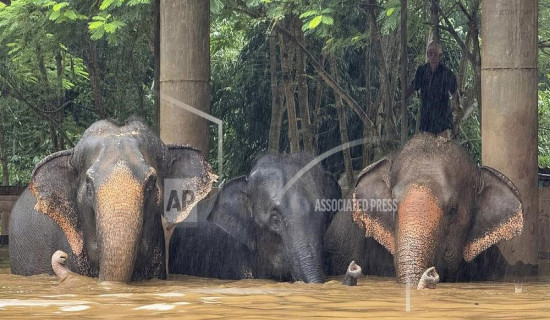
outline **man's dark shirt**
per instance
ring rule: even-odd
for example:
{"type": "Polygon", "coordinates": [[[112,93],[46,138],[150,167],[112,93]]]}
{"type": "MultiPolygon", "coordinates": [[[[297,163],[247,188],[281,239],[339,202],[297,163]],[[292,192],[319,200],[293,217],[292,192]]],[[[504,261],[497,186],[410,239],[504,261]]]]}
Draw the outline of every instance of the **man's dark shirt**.
{"type": "Polygon", "coordinates": [[[429,63],[419,67],[416,72],[415,78],[412,84],[415,90],[420,90],[422,103],[421,114],[420,130],[430,132],[437,134],[447,129],[452,129],[452,111],[449,102],[449,93],[454,94],[457,88],[456,78],[450,70],[440,63],[433,74],[429,63]]]}

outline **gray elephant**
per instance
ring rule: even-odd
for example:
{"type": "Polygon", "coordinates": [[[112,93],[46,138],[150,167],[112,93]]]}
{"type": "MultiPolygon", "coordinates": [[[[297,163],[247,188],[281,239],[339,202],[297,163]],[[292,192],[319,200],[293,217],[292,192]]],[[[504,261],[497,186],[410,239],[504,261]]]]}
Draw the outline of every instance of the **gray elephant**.
{"type": "Polygon", "coordinates": [[[306,282],[320,283],[324,281],[322,244],[323,236],[334,212],[316,207],[316,202],[321,199],[340,199],[340,190],[335,179],[326,173],[317,164],[307,171],[306,165],[314,158],[302,153],[289,155],[266,155],[257,160],[249,175],[231,180],[203,208],[199,207],[197,227],[180,225],[175,230],[171,245],[170,264],[170,272],[202,276],[232,279],[253,278],[266,278],[284,281],[300,280],[306,282]]]}
{"type": "MultiPolygon", "coordinates": [[[[416,285],[424,271],[434,266],[443,281],[455,280],[460,263],[469,262],[493,245],[502,240],[511,238],[521,232],[523,227],[522,207],[519,192],[510,180],[493,168],[473,165],[466,151],[455,142],[429,134],[422,134],[414,137],[399,151],[365,168],[359,175],[353,196],[353,219],[360,227],[364,236],[372,237],[392,254],[398,282],[416,285]]],[[[331,233],[327,243],[330,251],[341,259],[343,255],[334,252],[341,241],[351,241],[331,226],[331,233]]],[[[357,259],[357,241],[352,241],[353,245],[348,250],[349,259],[357,259]]],[[[346,217],[344,213],[334,219],[342,224],[346,217]]],[[[351,228],[348,234],[357,235],[357,229],[351,228]]]]}
{"type": "Polygon", "coordinates": [[[152,131],[139,121],[131,119],[123,126],[104,120],[92,124],[85,132],[74,149],[58,152],[47,157],[36,166],[28,186],[16,203],[11,213],[9,246],[12,274],[29,275],[53,272],[50,262],[53,253],[59,249],[69,253],[67,265],[72,272],[89,276],[98,276],[100,280],[126,282],[154,277],[165,278],[165,244],[162,220],[175,223],[184,219],[191,207],[209,192],[214,177],[199,151],[187,146],[164,145],[152,131]],[[163,182],[167,177],[186,181],[186,188],[193,192],[194,200],[180,207],[177,215],[163,216],[163,182]]]}

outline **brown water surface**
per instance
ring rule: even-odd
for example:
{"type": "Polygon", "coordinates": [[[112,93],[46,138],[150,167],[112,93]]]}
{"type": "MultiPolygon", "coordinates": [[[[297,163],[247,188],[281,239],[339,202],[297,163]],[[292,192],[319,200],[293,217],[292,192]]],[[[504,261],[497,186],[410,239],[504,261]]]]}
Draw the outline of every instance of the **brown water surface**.
{"type": "Polygon", "coordinates": [[[346,319],[369,318],[466,318],[537,319],[550,318],[550,282],[542,281],[525,282],[521,286],[521,293],[515,292],[519,284],[499,282],[455,283],[441,283],[435,290],[410,290],[410,312],[406,312],[407,302],[405,286],[397,284],[392,278],[368,277],[360,278],[357,287],[348,287],[341,284],[342,278],[331,278],[326,284],[281,283],[264,280],[251,280],[229,281],[172,275],[168,281],[154,280],[127,285],[115,283],[98,283],[97,279],[78,277],[59,284],[55,277],[47,275],[24,277],[10,274],[6,248],[0,247],[0,319],[21,318],[105,318],[109,319],[136,318],[234,319],[329,318],[346,319]]]}

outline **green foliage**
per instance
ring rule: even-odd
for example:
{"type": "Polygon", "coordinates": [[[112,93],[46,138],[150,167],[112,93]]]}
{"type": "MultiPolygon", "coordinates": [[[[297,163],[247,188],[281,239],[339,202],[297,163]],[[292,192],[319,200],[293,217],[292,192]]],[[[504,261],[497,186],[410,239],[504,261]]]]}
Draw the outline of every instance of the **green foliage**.
{"type": "Polygon", "coordinates": [[[539,90],[538,99],[539,132],[538,135],[539,143],[538,147],[539,157],[539,167],[550,167],[550,89],[546,89],[544,90],[539,90]]]}
{"type": "Polygon", "coordinates": [[[89,71],[91,60],[90,46],[94,44],[98,70],[98,85],[108,117],[122,121],[135,113],[151,124],[154,117],[152,86],[153,78],[152,54],[149,41],[152,33],[152,19],[149,1],[124,1],[112,2],[102,10],[83,0],[54,1],[48,0],[14,0],[11,5],[0,7],[0,108],[4,138],[0,147],[8,159],[10,184],[26,184],[35,163],[47,155],[62,148],[67,148],[76,143],[85,129],[99,117],[95,108],[89,71]]]}
{"type": "MultiPolygon", "coordinates": [[[[122,120],[133,114],[139,115],[151,124],[154,118],[153,98],[152,15],[152,0],[102,0],[93,2],[82,0],[14,0],[10,6],[0,5],[0,108],[5,137],[2,147],[9,159],[10,184],[25,184],[35,163],[55,150],[63,132],[64,147],[77,140],[88,125],[99,118],[92,89],[90,48],[93,43],[96,53],[100,93],[109,117],[122,120]]],[[[374,51],[370,61],[365,62],[365,49],[372,39],[368,26],[367,1],[359,0],[211,0],[211,26],[212,114],[224,120],[224,177],[228,178],[248,172],[253,159],[266,150],[270,122],[271,104],[269,53],[267,37],[276,27],[298,18],[305,36],[305,46],[315,58],[332,55],[337,59],[339,83],[361,106],[367,105],[365,94],[370,91],[374,102],[380,91],[380,67],[374,51]],[[365,87],[365,63],[372,67],[371,87],[365,87]]],[[[539,7],[539,149],[539,165],[550,166],[550,0],[539,0],[539,7]]],[[[425,48],[429,25],[429,7],[424,0],[408,0],[408,82],[412,77],[417,66],[425,62],[425,48]]],[[[399,52],[400,0],[378,0],[375,13],[388,65],[391,57],[399,52]]],[[[340,144],[333,90],[323,83],[321,96],[318,153],[340,144]]],[[[475,106],[474,112],[462,126],[459,139],[478,162],[481,154],[481,136],[478,110],[475,106]]],[[[462,55],[459,45],[447,31],[442,30],[442,42],[444,49],[444,63],[456,72],[462,55]]],[[[442,8],[460,36],[465,38],[468,19],[454,1],[441,1],[442,8]]],[[[362,138],[363,123],[346,105],[349,140],[362,138]]],[[[311,109],[313,105],[318,74],[309,63],[306,71],[311,109]]],[[[409,102],[410,132],[414,132],[414,116],[419,106],[418,98],[409,102]]],[[[333,172],[339,172],[343,166],[341,155],[336,155],[328,165],[333,172]]],[[[285,116],[281,133],[282,150],[288,147],[287,129],[288,124],[285,116]]],[[[473,88],[474,71],[470,67],[465,74],[467,93],[473,88]]],[[[216,159],[216,131],[211,133],[210,159],[216,159]]],[[[360,167],[361,151],[357,148],[351,151],[356,170],[360,167]]],[[[461,2],[469,11],[473,1],[467,0],[461,2]]],[[[398,102],[400,93],[398,88],[391,99],[398,102]]],[[[276,75],[281,76],[279,64],[276,75]]],[[[384,113],[380,108],[375,115],[384,113]]]]}

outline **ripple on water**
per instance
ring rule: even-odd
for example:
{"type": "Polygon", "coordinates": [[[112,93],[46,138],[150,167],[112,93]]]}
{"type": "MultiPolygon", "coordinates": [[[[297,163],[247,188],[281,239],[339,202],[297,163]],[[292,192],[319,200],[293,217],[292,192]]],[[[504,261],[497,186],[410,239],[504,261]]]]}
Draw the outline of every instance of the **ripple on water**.
{"type": "Polygon", "coordinates": [[[155,296],[164,297],[184,297],[185,295],[185,294],[177,292],[167,292],[165,293],[159,293],[155,294],[155,296]]]}
{"type": "Polygon", "coordinates": [[[146,305],[135,308],[133,309],[136,310],[147,310],[166,311],[171,310],[175,308],[175,305],[173,304],[160,303],[158,304],[154,304],[146,305]]]}
{"type": "Polygon", "coordinates": [[[86,310],[90,308],[90,306],[84,305],[76,305],[74,306],[66,306],[60,307],[61,312],[62,311],[69,312],[76,312],[86,310]]]}
{"type": "Polygon", "coordinates": [[[10,307],[14,306],[15,307],[27,306],[28,307],[36,307],[63,306],[67,306],[84,305],[92,303],[88,301],[68,300],[53,300],[31,299],[25,299],[27,300],[19,299],[0,299],[0,308],[10,307]]]}

